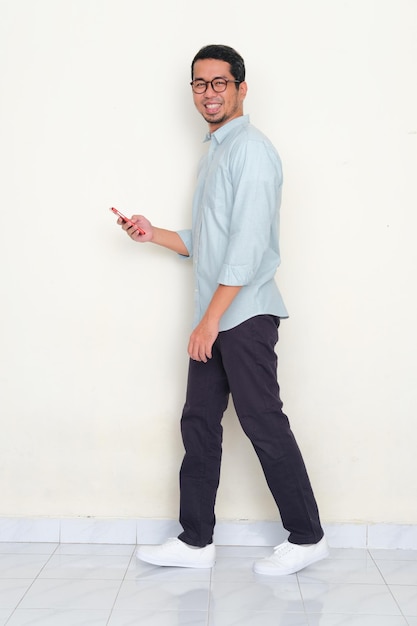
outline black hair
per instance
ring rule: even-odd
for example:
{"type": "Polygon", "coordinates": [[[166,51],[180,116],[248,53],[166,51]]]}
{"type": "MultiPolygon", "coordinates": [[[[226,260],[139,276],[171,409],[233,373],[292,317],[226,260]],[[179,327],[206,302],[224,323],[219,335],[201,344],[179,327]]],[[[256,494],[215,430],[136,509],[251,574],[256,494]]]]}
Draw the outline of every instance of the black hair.
{"type": "Polygon", "coordinates": [[[243,58],[237,51],[230,47],[225,45],[217,45],[213,44],[205,46],[198,51],[193,60],[191,66],[191,78],[194,79],[193,71],[195,62],[199,60],[208,59],[214,59],[224,61],[229,63],[231,73],[236,81],[240,83],[245,80],[245,66],[243,58]]]}

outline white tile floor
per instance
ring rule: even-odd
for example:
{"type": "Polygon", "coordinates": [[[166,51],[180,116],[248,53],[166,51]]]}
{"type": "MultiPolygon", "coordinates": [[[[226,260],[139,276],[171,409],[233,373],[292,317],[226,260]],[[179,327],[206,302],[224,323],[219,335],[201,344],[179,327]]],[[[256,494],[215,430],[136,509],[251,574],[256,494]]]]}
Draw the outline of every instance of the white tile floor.
{"type": "Polygon", "coordinates": [[[217,547],[217,563],[212,571],[154,567],[137,561],[134,555],[136,546],[80,544],[0,543],[0,626],[129,626],[337,626],[347,624],[351,626],[417,626],[417,551],[383,550],[332,549],[330,558],[306,569],[297,575],[280,578],[259,577],[252,574],[253,559],[270,553],[270,549],[262,547],[217,547]]]}

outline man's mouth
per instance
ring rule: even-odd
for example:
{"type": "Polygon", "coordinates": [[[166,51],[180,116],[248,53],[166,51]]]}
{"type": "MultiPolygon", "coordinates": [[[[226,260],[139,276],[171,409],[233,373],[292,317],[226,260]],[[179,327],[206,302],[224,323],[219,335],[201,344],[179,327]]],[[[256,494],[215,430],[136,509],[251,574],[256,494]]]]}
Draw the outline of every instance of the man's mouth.
{"type": "Polygon", "coordinates": [[[220,110],[221,108],[221,104],[219,103],[208,103],[204,105],[206,110],[208,114],[213,115],[217,114],[220,110]]]}

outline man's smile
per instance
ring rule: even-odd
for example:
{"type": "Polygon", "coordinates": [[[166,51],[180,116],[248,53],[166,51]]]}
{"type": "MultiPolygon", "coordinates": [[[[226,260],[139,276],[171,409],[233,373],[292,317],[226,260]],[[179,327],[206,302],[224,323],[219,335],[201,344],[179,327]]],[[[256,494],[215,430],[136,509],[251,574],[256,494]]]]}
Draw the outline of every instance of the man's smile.
{"type": "Polygon", "coordinates": [[[206,103],[204,106],[208,114],[216,114],[220,111],[222,104],[223,103],[216,102],[212,102],[210,103],[206,103]]]}

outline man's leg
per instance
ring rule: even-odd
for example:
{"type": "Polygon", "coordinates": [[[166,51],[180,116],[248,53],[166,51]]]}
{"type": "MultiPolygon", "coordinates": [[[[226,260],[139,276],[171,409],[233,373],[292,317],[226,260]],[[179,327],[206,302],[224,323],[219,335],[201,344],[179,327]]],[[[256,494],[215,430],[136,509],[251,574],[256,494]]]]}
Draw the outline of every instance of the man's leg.
{"type": "Polygon", "coordinates": [[[291,429],[287,416],[283,413],[279,387],[277,380],[277,359],[274,348],[278,338],[277,321],[273,316],[261,315],[250,319],[237,327],[221,334],[219,342],[223,360],[236,410],[242,427],[252,443],[261,463],[269,487],[279,509],[284,527],[290,532],[289,541],[295,544],[315,544],[322,539],[323,534],[316,502],[302,456],[291,429]]]}
{"type": "Polygon", "coordinates": [[[222,450],[222,428],[221,421],[228,403],[229,389],[220,354],[216,342],[213,347],[213,357],[206,363],[190,360],[186,398],[181,421],[181,429],[185,451],[180,473],[180,522],[184,530],[179,539],[192,546],[204,547],[212,542],[215,519],[214,508],[219,481],[222,450]]]}
{"type": "Polygon", "coordinates": [[[172,538],[160,546],[139,546],[137,553],[139,559],[156,565],[199,568],[211,568],[215,561],[215,547],[212,542],[215,521],[214,508],[219,479],[222,448],[222,431],[221,420],[228,403],[229,387],[216,341],[213,347],[213,357],[206,363],[197,362],[190,360],[186,400],[181,421],[181,428],[185,450],[185,454],[180,473],[180,522],[184,530],[178,538],[172,538]]]}

